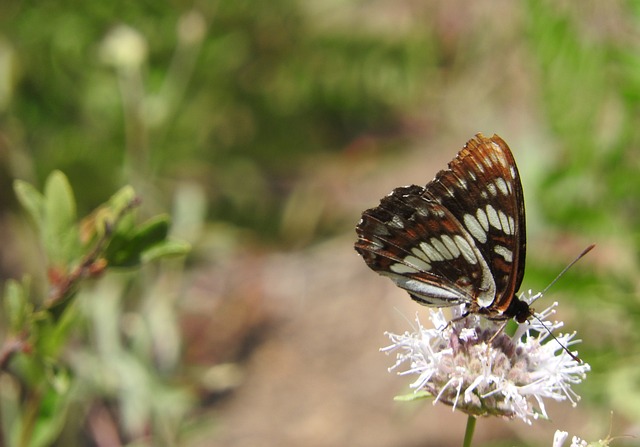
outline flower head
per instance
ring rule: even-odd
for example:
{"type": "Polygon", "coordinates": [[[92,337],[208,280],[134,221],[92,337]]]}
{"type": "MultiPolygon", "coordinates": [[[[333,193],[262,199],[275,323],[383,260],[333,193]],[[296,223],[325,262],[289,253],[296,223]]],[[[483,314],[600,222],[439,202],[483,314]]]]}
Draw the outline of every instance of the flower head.
{"type": "MultiPolygon", "coordinates": [[[[441,310],[431,311],[431,318],[434,328],[425,328],[416,316],[417,329],[412,333],[396,334],[387,333],[392,343],[381,351],[396,352],[396,363],[389,370],[398,370],[402,365],[406,365],[405,369],[398,371],[399,375],[417,375],[416,379],[410,386],[416,392],[426,392],[435,397],[434,403],[442,402],[473,416],[501,416],[509,418],[519,418],[531,425],[531,419],[548,418],[543,399],[568,400],[575,406],[580,397],[571,389],[571,385],[581,383],[590,367],[565,352],[564,348],[579,342],[574,339],[575,334],[560,334],[549,338],[550,333],[562,326],[562,322],[544,321],[553,313],[557,303],[536,316],[540,319],[520,324],[514,336],[507,335],[499,324],[474,315],[446,322],[441,310]]],[[[534,301],[539,295],[532,296],[530,291],[528,301],[534,301]]]]}

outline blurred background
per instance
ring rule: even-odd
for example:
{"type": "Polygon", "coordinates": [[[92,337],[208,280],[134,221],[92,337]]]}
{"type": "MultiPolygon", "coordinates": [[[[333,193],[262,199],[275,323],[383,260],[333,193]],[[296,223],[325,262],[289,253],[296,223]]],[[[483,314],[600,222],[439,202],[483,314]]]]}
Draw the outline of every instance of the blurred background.
{"type": "Polygon", "coordinates": [[[538,308],[560,301],[559,316],[583,340],[578,352],[593,370],[575,390],[583,397],[576,409],[567,402],[547,404],[552,421],[478,420],[475,446],[550,445],[556,428],[593,440],[610,435],[640,435],[640,302],[638,291],[640,231],[640,3],[632,1],[493,0],[489,2],[398,0],[127,2],[31,2],[9,0],[0,6],[0,281],[32,274],[36,288],[46,289],[41,253],[12,191],[12,180],[25,179],[40,188],[52,169],[66,173],[75,192],[80,216],[86,215],[123,185],[132,184],[143,201],[142,214],[171,213],[173,237],[193,244],[189,257],[134,272],[113,272],[82,290],[82,318],[67,356],[71,373],[78,380],[55,445],[311,446],[460,446],[467,417],[430,402],[395,403],[392,396],[406,393],[410,380],[387,372],[395,360],[378,351],[388,343],[383,331],[404,332],[418,311],[425,321],[428,314],[388,281],[372,273],[352,249],[359,215],[398,185],[426,184],[476,132],[501,135],[513,149],[523,180],[527,210],[528,255],[524,289],[542,290],[588,243],[598,246],[549,291],[538,308]]]}

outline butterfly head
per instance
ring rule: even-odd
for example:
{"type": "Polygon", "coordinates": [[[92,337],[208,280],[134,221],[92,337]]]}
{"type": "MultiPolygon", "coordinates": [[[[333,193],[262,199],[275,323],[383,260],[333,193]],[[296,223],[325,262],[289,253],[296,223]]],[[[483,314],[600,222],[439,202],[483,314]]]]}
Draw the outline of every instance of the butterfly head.
{"type": "Polygon", "coordinates": [[[534,310],[526,302],[521,300],[514,296],[504,314],[506,316],[510,318],[514,318],[518,323],[523,323],[530,319],[534,314],[534,310]]]}

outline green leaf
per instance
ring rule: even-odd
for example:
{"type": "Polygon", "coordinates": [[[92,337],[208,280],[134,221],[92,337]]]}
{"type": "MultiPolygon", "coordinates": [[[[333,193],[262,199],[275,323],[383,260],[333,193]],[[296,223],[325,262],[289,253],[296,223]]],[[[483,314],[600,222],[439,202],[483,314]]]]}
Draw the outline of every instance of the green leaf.
{"type": "Polygon", "coordinates": [[[151,262],[161,258],[176,256],[183,256],[189,253],[191,246],[189,243],[180,241],[165,241],[153,246],[142,253],[141,260],[144,263],[151,262]]]}
{"type": "Polygon", "coordinates": [[[143,249],[145,249],[161,242],[165,240],[168,234],[170,223],[170,219],[168,215],[158,215],[148,220],[142,224],[136,229],[136,233],[134,237],[133,242],[143,249]]]}
{"type": "Polygon", "coordinates": [[[54,171],[48,178],[45,185],[45,200],[44,204],[45,218],[43,225],[43,241],[51,264],[58,265],[66,265],[78,255],[79,243],[79,234],[76,224],[76,204],[72,189],[65,175],[59,171],[54,171]]]}
{"type": "Polygon", "coordinates": [[[59,393],[51,387],[47,389],[46,393],[43,397],[37,419],[34,425],[29,444],[29,447],[43,447],[50,446],[58,437],[65,423],[70,401],[66,393],[59,393]]]}
{"type": "Polygon", "coordinates": [[[129,185],[123,187],[110,197],[108,201],[109,206],[112,208],[115,214],[119,214],[124,209],[129,206],[135,200],[136,196],[134,189],[129,185]]]}
{"type": "Polygon", "coordinates": [[[32,337],[35,348],[35,352],[42,358],[53,359],[59,358],[61,351],[65,348],[65,344],[68,343],[70,335],[73,330],[77,330],[78,320],[78,305],[70,305],[65,307],[58,313],[54,312],[57,308],[50,310],[40,310],[32,315],[32,337]]]}
{"type": "Polygon", "coordinates": [[[21,406],[22,400],[19,379],[5,373],[0,379],[0,413],[2,416],[0,420],[2,436],[0,439],[0,445],[13,446],[18,445],[19,431],[18,429],[21,425],[21,406]]]}
{"type": "Polygon", "coordinates": [[[30,215],[37,227],[38,231],[42,231],[42,223],[44,219],[44,196],[34,187],[30,184],[21,180],[16,180],[13,185],[16,196],[22,206],[30,215]]]}
{"type": "Polygon", "coordinates": [[[133,230],[135,224],[133,212],[124,212],[129,209],[136,199],[135,191],[129,186],[125,186],[116,193],[104,204],[100,206],[87,216],[82,219],[80,227],[81,227],[82,239],[85,243],[89,243],[97,238],[104,236],[107,230],[123,233],[133,230]],[[113,228],[117,221],[117,228],[113,228]]]}
{"type": "Polygon", "coordinates": [[[132,232],[125,234],[120,231],[115,235],[108,247],[106,254],[106,258],[110,265],[124,267],[133,266],[141,263],[144,252],[161,243],[166,239],[168,233],[170,220],[168,216],[164,215],[159,215],[149,220],[138,227],[132,232]]]}
{"type": "Polygon", "coordinates": [[[415,393],[411,393],[403,395],[399,395],[394,397],[394,401],[401,401],[403,402],[419,400],[430,398],[434,397],[433,396],[432,394],[426,391],[419,391],[415,393]]]}
{"type": "Polygon", "coordinates": [[[113,225],[116,218],[120,217],[118,224],[118,231],[127,231],[133,229],[135,225],[132,212],[122,216],[122,213],[135,201],[136,197],[135,191],[131,186],[127,185],[112,195],[108,201],[106,206],[102,208],[96,219],[97,234],[102,235],[106,227],[113,225]]]}
{"type": "Polygon", "coordinates": [[[18,333],[24,327],[28,312],[29,302],[28,304],[27,294],[24,286],[17,281],[11,279],[7,281],[5,288],[4,301],[4,309],[10,330],[14,333],[18,333]]]}

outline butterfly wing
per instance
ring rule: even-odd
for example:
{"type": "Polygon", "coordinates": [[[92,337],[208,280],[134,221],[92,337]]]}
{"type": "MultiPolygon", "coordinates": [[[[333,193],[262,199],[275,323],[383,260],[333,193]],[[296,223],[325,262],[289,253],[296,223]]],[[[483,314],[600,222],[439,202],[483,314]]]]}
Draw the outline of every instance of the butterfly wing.
{"type": "Polygon", "coordinates": [[[440,172],[426,187],[426,195],[439,202],[450,211],[472,236],[476,246],[489,266],[496,285],[496,293],[493,302],[479,302],[480,307],[491,309],[490,313],[500,314],[506,311],[521,284],[524,274],[526,246],[525,212],[522,187],[518,170],[513,156],[506,142],[496,135],[488,138],[479,133],[471,139],[449,164],[448,169],[440,172]]]}
{"type": "Polygon", "coordinates": [[[493,296],[495,289],[488,267],[465,230],[447,208],[426,196],[424,188],[414,185],[396,189],[381,201],[378,207],[365,211],[357,228],[358,238],[355,247],[369,267],[382,275],[390,277],[398,286],[407,290],[412,298],[422,304],[441,307],[472,303],[478,291],[483,290],[493,296]]]}
{"type": "Polygon", "coordinates": [[[525,252],[524,206],[519,175],[512,155],[506,143],[496,135],[489,139],[479,134],[466,144],[446,170],[439,172],[434,180],[424,187],[414,186],[398,188],[380,201],[380,206],[365,211],[356,229],[358,237],[355,247],[370,268],[383,275],[389,277],[399,286],[407,290],[413,299],[425,305],[440,306],[467,304],[469,311],[482,313],[491,318],[501,318],[522,281],[525,252]]]}

